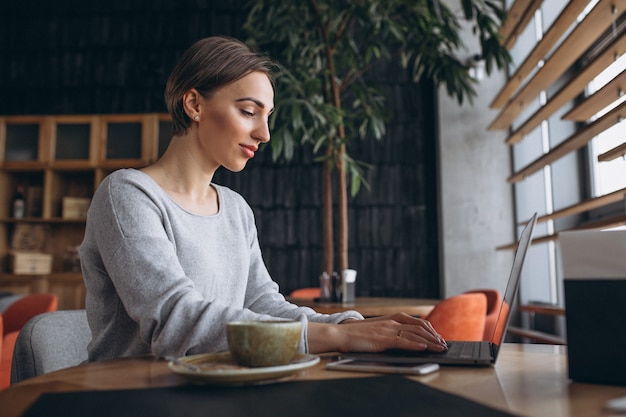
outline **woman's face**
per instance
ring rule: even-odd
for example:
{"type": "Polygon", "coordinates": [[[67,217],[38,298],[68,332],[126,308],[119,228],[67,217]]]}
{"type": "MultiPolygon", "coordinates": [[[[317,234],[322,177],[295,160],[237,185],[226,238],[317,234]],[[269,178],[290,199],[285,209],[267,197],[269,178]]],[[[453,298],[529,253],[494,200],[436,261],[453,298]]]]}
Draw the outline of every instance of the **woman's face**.
{"type": "Polygon", "coordinates": [[[260,72],[252,72],[238,80],[219,89],[209,98],[201,98],[198,126],[198,144],[201,148],[201,152],[209,164],[217,167],[222,166],[231,171],[236,172],[241,171],[256,152],[260,143],[270,141],[268,119],[274,108],[274,93],[272,85],[266,75],[260,72]]]}

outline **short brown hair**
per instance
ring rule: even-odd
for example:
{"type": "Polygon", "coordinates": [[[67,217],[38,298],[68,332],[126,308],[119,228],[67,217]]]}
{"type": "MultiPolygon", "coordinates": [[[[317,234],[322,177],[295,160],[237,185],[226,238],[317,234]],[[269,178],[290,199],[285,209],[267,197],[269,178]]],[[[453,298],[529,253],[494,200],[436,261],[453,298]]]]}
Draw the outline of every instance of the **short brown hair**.
{"type": "Polygon", "coordinates": [[[176,136],[184,134],[191,125],[191,120],[184,110],[182,100],[185,93],[194,87],[205,97],[210,97],[214,91],[241,78],[251,72],[264,72],[273,84],[273,78],[272,73],[273,63],[268,57],[252,50],[246,45],[237,39],[219,36],[215,36],[202,39],[193,44],[181,57],[168,78],[165,91],[165,100],[168,111],[173,121],[172,135],[176,136]]]}

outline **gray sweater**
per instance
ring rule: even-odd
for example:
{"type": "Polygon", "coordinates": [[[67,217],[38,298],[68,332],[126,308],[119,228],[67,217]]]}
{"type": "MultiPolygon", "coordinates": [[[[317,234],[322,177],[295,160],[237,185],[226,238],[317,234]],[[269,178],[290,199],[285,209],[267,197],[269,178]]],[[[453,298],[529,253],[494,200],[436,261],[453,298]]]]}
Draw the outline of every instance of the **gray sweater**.
{"type": "Polygon", "coordinates": [[[212,216],[195,215],[181,208],[148,175],[133,169],[123,169],[110,174],[99,187],[94,196],[89,210],[84,240],[80,248],[82,270],[87,290],[86,305],[88,319],[93,335],[89,348],[89,361],[151,353],[158,356],[173,355],[177,356],[227,350],[225,323],[237,320],[266,319],[296,319],[304,322],[300,351],[307,351],[307,321],[338,323],[349,318],[363,318],[356,311],[324,316],[307,307],[299,307],[286,301],[265,267],[260,249],[252,210],[241,196],[228,188],[216,185],[219,201],[219,212],[212,216]]]}

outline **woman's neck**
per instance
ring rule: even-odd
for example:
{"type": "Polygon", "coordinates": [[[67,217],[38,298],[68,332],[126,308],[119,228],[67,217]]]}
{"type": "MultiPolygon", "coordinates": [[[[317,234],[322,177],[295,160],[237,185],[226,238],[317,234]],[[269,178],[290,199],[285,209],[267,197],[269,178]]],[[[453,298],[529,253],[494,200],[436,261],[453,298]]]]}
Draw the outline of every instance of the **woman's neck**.
{"type": "Polygon", "coordinates": [[[210,185],[216,169],[211,169],[201,166],[191,150],[187,145],[190,141],[185,141],[185,137],[174,137],[163,156],[155,163],[141,170],[149,176],[169,195],[181,206],[187,210],[196,214],[207,215],[217,214],[219,208],[216,189],[210,185]]]}

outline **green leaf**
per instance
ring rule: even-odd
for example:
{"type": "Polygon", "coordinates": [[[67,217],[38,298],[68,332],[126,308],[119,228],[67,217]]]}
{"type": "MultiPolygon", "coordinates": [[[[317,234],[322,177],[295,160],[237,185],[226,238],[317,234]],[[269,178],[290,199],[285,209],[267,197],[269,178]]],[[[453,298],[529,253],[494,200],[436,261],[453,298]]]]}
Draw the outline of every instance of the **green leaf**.
{"type": "MultiPolygon", "coordinates": [[[[461,15],[447,7],[448,1],[436,0],[305,0],[297,1],[271,0],[253,0],[248,3],[249,14],[243,26],[251,43],[270,55],[279,65],[276,81],[275,111],[270,121],[272,156],[291,160],[297,147],[305,143],[313,143],[312,152],[317,155],[342,143],[350,150],[354,140],[384,140],[387,116],[384,95],[370,84],[367,74],[381,62],[393,61],[409,70],[414,83],[426,76],[462,105],[466,100],[471,104],[476,93],[475,84],[459,56],[467,56],[466,47],[461,36],[461,18],[474,28],[487,73],[504,68],[511,60],[509,53],[501,44],[498,32],[506,13],[505,0],[460,0],[461,15]],[[340,87],[340,103],[335,103],[331,82],[340,87]],[[345,127],[345,135],[340,137],[338,126],[345,127]]],[[[366,164],[346,158],[351,193],[358,192],[365,183],[363,174],[366,164]]]]}

